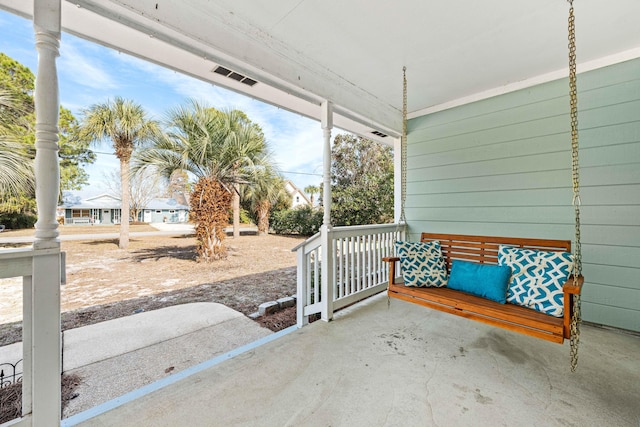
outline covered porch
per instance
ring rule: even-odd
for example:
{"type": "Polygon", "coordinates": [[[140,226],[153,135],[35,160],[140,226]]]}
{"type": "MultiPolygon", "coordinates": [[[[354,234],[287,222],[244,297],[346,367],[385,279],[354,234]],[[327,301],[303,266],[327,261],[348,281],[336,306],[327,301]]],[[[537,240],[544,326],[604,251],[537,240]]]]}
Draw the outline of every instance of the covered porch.
{"type": "MultiPolygon", "coordinates": [[[[299,248],[299,330],[96,417],[64,421],[68,424],[107,425],[633,425],[638,421],[638,337],[632,333],[584,326],[578,373],[569,373],[567,348],[393,300],[389,309],[383,296],[336,311],[384,289],[387,269],[378,263],[397,237],[417,240],[421,231],[566,239],[574,237],[571,196],[569,103],[566,58],[568,4],[562,0],[541,0],[524,4],[499,0],[459,3],[406,1],[393,5],[350,1],[335,3],[332,8],[322,2],[294,1],[271,4],[263,2],[191,1],[0,0],[0,7],[34,20],[39,61],[36,91],[36,190],[39,216],[33,249],[0,253],[4,277],[24,277],[25,336],[24,415],[18,425],[51,426],[60,424],[60,245],[55,214],[58,185],[57,126],[59,100],[55,66],[62,30],[320,121],[318,137],[324,139],[324,194],[330,194],[331,135],[337,127],[395,147],[395,219],[406,218],[406,224],[385,226],[376,232],[368,228],[334,229],[327,201],[321,234],[299,248]],[[408,67],[408,138],[403,140],[402,67],[408,67]],[[324,321],[306,325],[308,316],[318,313],[324,321]]],[[[579,80],[586,82],[581,125],[587,136],[586,211],[584,218],[585,320],[612,328],[640,332],[638,270],[640,243],[640,117],[640,34],[633,16],[640,15],[640,2],[622,0],[612,7],[596,0],[577,0],[579,80]]]]}
{"type": "Polygon", "coordinates": [[[640,343],[637,336],[586,326],[582,329],[583,343],[579,371],[573,374],[568,370],[567,347],[539,340],[396,300],[388,308],[385,295],[379,295],[337,313],[331,323],[316,322],[137,399],[124,398],[63,421],[65,426],[202,426],[209,425],[232,426],[512,426],[636,426],[639,418],[640,378],[637,359],[640,343]]]}

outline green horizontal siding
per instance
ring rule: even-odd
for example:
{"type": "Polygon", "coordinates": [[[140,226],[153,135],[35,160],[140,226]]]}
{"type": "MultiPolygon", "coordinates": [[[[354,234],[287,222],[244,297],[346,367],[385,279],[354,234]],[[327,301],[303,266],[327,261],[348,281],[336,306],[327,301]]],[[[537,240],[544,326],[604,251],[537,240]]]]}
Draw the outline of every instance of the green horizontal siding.
{"type": "MultiPolygon", "coordinates": [[[[409,122],[406,213],[411,239],[418,239],[421,231],[452,233],[570,239],[575,235],[571,187],[568,82],[563,79],[414,119],[409,122]]],[[[583,318],[592,322],[640,332],[640,60],[634,60],[582,74],[578,78],[582,215],[583,268],[586,279],[583,298],[583,318]]]]}

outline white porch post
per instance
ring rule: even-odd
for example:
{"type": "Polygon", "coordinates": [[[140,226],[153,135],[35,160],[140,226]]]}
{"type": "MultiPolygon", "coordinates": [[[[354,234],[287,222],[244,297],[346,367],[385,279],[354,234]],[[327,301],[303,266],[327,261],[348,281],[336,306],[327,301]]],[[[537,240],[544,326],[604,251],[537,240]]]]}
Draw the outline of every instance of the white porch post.
{"type": "Polygon", "coordinates": [[[321,297],[323,301],[321,315],[321,319],[325,321],[331,321],[333,314],[333,300],[334,296],[333,287],[333,252],[331,246],[331,187],[331,132],[333,125],[333,112],[332,103],[328,101],[324,101],[321,106],[322,110],[321,115],[321,125],[323,132],[324,141],[323,150],[323,200],[324,210],[323,223],[321,227],[322,249],[321,278],[321,297]]]}
{"type": "Polygon", "coordinates": [[[398,223],[401,217],[402,195],[402,149],[401,138],[395,138],[393,148],[394,146],[394,222],[398,223]]]}
{"type": "Polygon", "coordinates": [[[36,47],[38,54],[38,66],[35,93],[36,129],[36,156],[35,161],[36,195],[38,214],[34,245],[31,316],[32,392],[32,426],[58,426],[61,418],[61,354],[60,331],[60,243],[58,239],[56,212],[59,190],[58,137],[58,121],[59,101],[56,59],[59,54],[59,46],[61,23],[61,0],[34,0],[34,26],[36,47]]]}
{"type": "Polygon", "coordinates": [[[323,225],[330,226],[331,222],[331,167],[331,131],[333,127],[333,110],[332,103],[328,101],[324,101],[321,106],[322,110],[321,115],[321,124],[323,131],[324,144],[323,145],[323,202],[324,208],[323,225]]]}

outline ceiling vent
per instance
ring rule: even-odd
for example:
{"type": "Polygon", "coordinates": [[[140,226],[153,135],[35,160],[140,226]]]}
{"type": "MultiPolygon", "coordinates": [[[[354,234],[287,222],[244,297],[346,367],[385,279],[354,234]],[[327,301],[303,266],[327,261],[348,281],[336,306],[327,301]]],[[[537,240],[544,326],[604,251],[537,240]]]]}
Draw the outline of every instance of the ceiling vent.
{"type": "Polygon", "coordinates": [[[212,71],[217,74],[230,78],[241,83],[245,84],[249,86],[253,86],[258,82],[255,80],[238,73],[221,66],[219,66],[212,70],[212,71]]]}
{"type": "Polygon", "coordinates": [[[371,133],[379,137],[384,138],[388,137],[388,135],[378,131],[372,131],[371,133]]]}

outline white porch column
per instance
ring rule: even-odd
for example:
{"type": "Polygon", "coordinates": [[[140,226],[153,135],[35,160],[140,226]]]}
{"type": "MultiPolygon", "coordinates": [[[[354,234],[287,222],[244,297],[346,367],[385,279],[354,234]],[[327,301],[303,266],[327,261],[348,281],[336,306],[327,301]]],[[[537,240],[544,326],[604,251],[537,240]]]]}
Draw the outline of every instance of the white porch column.
{"type": "Polygon", "coordinates": [[[58,239],[56,208],[60,187],[58,155],[58,123],[59,101],[56,59],[59,54],[59,45],[61,25],[61,0],[34,0],[34,26],[38,63],[35,93],[36,129],[36,157],[35,161],[36,197],[38,212],[34,245],[31,323],[32,385],[33,389],[32,416],[33,426],[59,426],[61,417],[61,354],[60,331],[60,243],[58,239]]]}
{"type": "Polygon", "coordinates": [[[330,226],[331,222],[331,167],[331,131],[333,127],[333,112],[332,103],[328,101],[324,101],[321,106],[322,110],[321,115],[321,126],[322,126],[324,142],[323,147],[323,202],[324,208],[323,225],[330,226]]]}
{"type": "Polygon", "coordinates": [[[401,138],[395,138],[393,148],[394,146],[394,222],[398,223],[401,217],[402,195],[402,149],[401,138]]]}
{"type": "Polygon", "coordinates": [[[331,166],[331,132],[333,125],[333,112],[332,103],[328,101],[324,101],[321,106],[322,110],[321,115],[321,125],[323,132],[324,141],[323,150],[323,200],[324,210],[323,223],[321,227],[322,249],[321,280],[321,297],[323,301],[321,315],[321,319],[325,321],[331,321],[333,314],[333,300],[334,296],[333,287],[333,256],[331,232],[331,166]]]}

